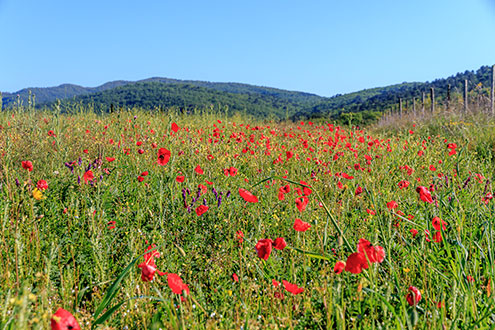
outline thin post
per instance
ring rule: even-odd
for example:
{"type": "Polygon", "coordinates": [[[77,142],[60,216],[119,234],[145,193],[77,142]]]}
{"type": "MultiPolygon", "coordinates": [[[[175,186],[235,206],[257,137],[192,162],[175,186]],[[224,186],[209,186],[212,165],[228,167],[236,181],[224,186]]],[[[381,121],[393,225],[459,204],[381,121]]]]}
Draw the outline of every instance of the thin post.
{"type": "Polygon", "coordinates": [[[451,86],[452,85],[448,84],[447,89],[447,101],[446,106],[448,111],[450,107],[451,97],[451,86]]]}
{"type": "Polygon", "coordinates": [[[492,68],[492,76],[491,93],[491,114],[494,115],[495,115],[495,95],[494,97],[495,91],[495,65],[493,65],[492,68]]]}
{"type": "Polygon", "coordinates": [[[467,78],[464,82],[464,111],[467,112],[468,110],[468,82],[467,78]]]}
{"type": "Polygon", "coordinates": [[[426,95],[425,97],[425,92],[422,92],[422,116],[424,116],[425,108],[425,101],[426,95]]]}
{"type": "Polygon", "coordinates": [[[430,89],[431,105],[431,113],[434,113],[435,109],[435,98],[434,89],[432,86],[430,89]]]}
{"type": "Polygon", "coordinates": [[[400,118],[402,118],[403,112],[402,98],[399,98],[399,110],[400,118]]]}
{"type": "Polygon", "coordinates": [[[414,96],[412,102],[413,114],[416,115],[416,110],[415,99],[414,96]]]}

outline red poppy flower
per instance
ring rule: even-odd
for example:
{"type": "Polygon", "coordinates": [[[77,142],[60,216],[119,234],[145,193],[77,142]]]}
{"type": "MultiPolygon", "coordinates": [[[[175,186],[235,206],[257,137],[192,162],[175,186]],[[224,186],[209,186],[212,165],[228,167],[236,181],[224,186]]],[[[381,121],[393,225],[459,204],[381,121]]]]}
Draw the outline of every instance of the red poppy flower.
{"type": "Polygon", "coordinates": [[[39,180],[37,183],[37,188],[40,190],[44,190],[48,189],[48,183],[44,180],[39,180]]]}
{"type": "Polygon", "coordinates": [[[138,180],[139,182],[143,182],[144,180],[145,179],[141,176],[138,176],[138,180]]]}
{"type": "Polygon", "coordinates": [[[111,157],[106,157],[106,160],[109,162],[111,162],[115,161],[115,158],[111,157]]]}
{"type": "Polygon", "coordinates": [[[52,137],[56,137],[56,135],[53,130],[49,130],[48,133],[48,135],[52,137]]]}
{"type": "Polygon", "coordinates": [[[183,282],[179,275],[172,273],[168,273],[167,276],[167,282],[172,291],[177,294],[182,294],[184,290],[185,292],[186,290],[186,294],[189,294],[189,289],[187,285],[183,283],[183,282]]]}
{"type": "Polygon", "coordinates": [[[407,294],[406,299],[408,303],[410,306],[414,306],[418,304],[418,303],[421,299],[421,295],[420,290],[413,286],[410,286],[408,289],[409,293],[407,294]]]}
{"type": "Polygon", "coordinates": [[[392,209],[396,209],[398,207],[398,203],[397,202],[392,200],[393,201],[388,202],[387,204],[387,208],[392,209]]]}
{"type": "Polygon", "coordinates": [[[239,230],[239,231],[236,232],[236,235],[240,245],[241,243],[242,245],[244,236],[243,232],[239,230]]]}
{"type": "Polygon", "coordinates": [[[341,274],[344,269],[346,265],[346,263],[342,261],[338,261],[335,265],[334,268],[334,272],[337,274],[341,274]]]}
{"type": "Polygon", "coordinates": [[[231,176],[236,176],[238,172],[238,169],[234,167],[230,167],[229,170],[230,177],[231,176]]]}
{"type": "Polygon", "coordinates": [[[30,172],[33,170],[33,165],[31,161],[22,161],[21,163],[22,167],[30,172]]]}
{"type": "Polygon", "coordinates": [[[171,126],[172,131],[176,133],[178,132],[179,128],[179,127],[174,121],[171,126]]]}
{"type": "Polygon", "coordinates": [[[273,246],[275,249],[282,250],[287,246],[287,244],[284,239],[285,238],[280,237],[278,238],[276,238],[273,244],[273,246]]]}
{"type": "Polygon", "coordinates": [[[284,287],[287,291],[295,295],[302,293],[304,290],[303,288],[299,288],[296,284],[289,283],[288,281],[284,280],[282,280],[284,287]]]}
{"type": "Polygon", "coordinates": [[[351,176],[344,172],[343,173],[342,171],[341,176],[346,179],[351,180],[355,177],[353,176],[351,176]]]}
{"type": "Polygon", "coordinates": [[[355,191],[355,196],[359,196],[363,191],[362,187],[358,186],[355,191]]]}
{"type": "Polygon", "coordinates": [[[279,191],[284,193],[285,194],[289,193],[291,191],[290,186],[289,184],[288,184],[284,186],[280,188],[279,187],[279,191]]]}
{"type": "Polygon", "coordinates": [[[352,253],[347,259],[346,263],[345,270],[354,274],[362,273],[362,269],[366,269],[369,267],[366,258],[363,253],[355,252],[357,253],[352,253]]]}
{"type": "Polygon", "coordinates": [[[358,252],[365,254],[370,262],[373,263],[377,262],[379,263],[383,262],[385,255],[385,253],[383,247],[379,246],[373,246],[368,240],[361,238],[358,243],[358,252]]]}
{"type": "Polygon", "coordinates": [[[148,175],[150,173],[147,171],[145,171],[141,173],[141,177],[142,175],[143,177],[148,175]]]}
{"type": "MultiPolygon", "coordinates": [[[[303,187],[303,192],[305,196],[309,196],[312,192],[312,190],[311,189],[307,187],[303,187]]],[[[300,181],[300,183],[306,186],[308,186],[310,185],[303,181],[300,181]]]]}
{"type": "Polygon", "coordinates": [[[438,217],[434,217],[432,220],[432,224],[433,228],[439,231],[440,231],[441,226],[443,230],[446,230],[446,224],[443,220],[438,217]]]}
{"type": "MultiPolygon", "coordinates": [[[[145,253],[144,256],[145,261],[137,266],[141,269],[141,277],[142,281],[146,282],[148,281],[152,281],[155,273],[161,276],[167,274],[158,270],[157,270],[154,258],[160,257],[160,253],[156,250],[145,253]]],[[[147,247],[146,251],[152,250],[156,245],[153,244],[147,247]]]]}
{"type": "Polygon", "coordinates": [[[233,273],[232,278],[234,281],[235,282],[239,282],[239,279],[237,274],[235,273],[233,273]]]}
{"type": "Polygon", "coordinates": [[[410,232],[413,236],[414,239],[418,233],[418,230],[414,229],[411,229],[410,232]]]}
{"type": "Polygon", "coordinates": [[[109,221],[107,224],[108,227],[106,227],[110,230],[115,229],[116,227],[116,221],[109,221]]]}
{"type": "Polygon", "coordinates": [[[239,195],[247,202],[253,203],[257,203],[259,201],[257,197],[247,190],[242,188],[239,188],[239,195]]]}
{"type": "Polygon", "coordinates": [[[400,189],[402,189],[406,188],[411,184],[407,181],[405,180],[401,180],[403,181],[400,181],[398,185],[400,189]]]}
{"type": "Polygon", "coordinates": [[[197,165],[197,166],[194,171],[198,174],[200,175],[204,174],[204,170],[202,169],[201,169],[200,165],[197,165]]]}
{"type": "Polygon", "coordinates": [[[69,312],[64,309],[60,308],[56,311],[56,313],[52,315],[51,320],[51,329],[54,330],[66,330],[70,329],[75,330],[79,330],[81,329],[77,321],[73,315],[69,312]]]}
{"type": "Polygon", "coordinates": [[[259,258],[266,260],[268,259],[271,253],[272,249],[272,245],[273,241],[270,239],[260,239],[255,246],[259,258]]]}
{"type": "Polygon", "coordinates": [[[416,190],[419,194],[422,201],[430,203],[430,204],[434,202],[433,201],[430,191],[427,188],[423,186],[420,186],[416,188],[416,190]]]}
{"type": "Polygon", "coordinates": [[[204,213],[208,211],[209,207],[204,205],[201,205],[196,208],[196,214],[199,216],[203,215],[204,213]]]}
{"type": "Polygon", "coordinates": [[[303,232],[307,231],[311,226],[309,223],[305,222],[298,218],[296,218],[294,223],[293,227],[296,231],[303,232]]]}
{"type": "Polygon", "coordinates": [[[295,202],[296,204],[297,209],[301,212],[303,212],[306,208],[307,204],[309,203],[309,199],[305,196],[301,196],[303,197],[296,198],[295,202]]]}
{"type": "Polygon", "coordinates": [[[168,150],[164,148],[160,148],[158,151],[158,159],[157,161],[159,165],[163,166],[167,164],[168,163],[171,156],[171,152],[168,150]]]}
{"type": "Polygon", "coordinates": [[[92,181],[94,178],[93,172],[90,170],[89,170],[84,173],[83,178],[86,184],[87,184],[88,181],[92,181]]]}
{"type": "Polygon", "coordinates": [[[443,239],[440,231],[436,231],[433,237],[434,241],[434,242],[439,243],[443,241],[443,239]]]}
{"type": "Polygon", "coordinates": [[[185,176],[177,176],[176,178],[176,182],[180,183],[184,182],[185,178],[185,176]]]}
{"type": "Polygon", "coordinates": [[[280,284],[280,282],[279,282],[274,279],[272,279],[272,284],[274,287],[278,287],[280,284]]]}

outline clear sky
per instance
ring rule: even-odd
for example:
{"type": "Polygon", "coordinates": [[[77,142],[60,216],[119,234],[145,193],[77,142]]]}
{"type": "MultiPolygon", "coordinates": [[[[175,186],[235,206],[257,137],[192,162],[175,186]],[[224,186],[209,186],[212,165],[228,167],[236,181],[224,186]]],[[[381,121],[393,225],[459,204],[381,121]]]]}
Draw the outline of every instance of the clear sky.
{"type": "Polygon", "coordinates": [[[45,87],[68,83],[92,87],[113,80],[137,80],[155,76],[183,79],[246,83],[314,93],[326,96],[407,81],[429,81],[482,66],[495,64],[495,0],[291,0],[175,0],[118,1],[110,0],[0,0],[0,91],[13,92],[26,87],[45,87]]]}

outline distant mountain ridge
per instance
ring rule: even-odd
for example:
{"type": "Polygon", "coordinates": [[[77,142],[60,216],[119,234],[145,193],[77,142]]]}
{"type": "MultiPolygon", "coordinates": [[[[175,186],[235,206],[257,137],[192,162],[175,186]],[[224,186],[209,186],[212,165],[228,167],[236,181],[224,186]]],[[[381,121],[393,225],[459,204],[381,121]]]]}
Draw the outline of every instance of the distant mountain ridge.
{"type": "Polygon", "coordinates": [[[28,102],[29,92],[37,97],[35,98],[37,105],[43,105],[54,101],[72,98],[78,96],[101,92],[131,84],[154,82],[169,84],[184,84],[202,87],[225,92],[237,94],[257,94],[275,96],[286,98],[290,100],[297,100],[318,101],[325,98],[314,94],[303,92],[291,91],[273,88],[240,83],[199,81],[193,80],[183,80],[159,77],[154,77],[135,81],[120,80],[108,82],[96,87],[85,87],[73,84],[63,84],[58,86],[41,88],[37,87],[33,88],[25,88],[13,93],[3,93],[3,103],[5,107],[16,102],[18,95],[23,103],[28,102]]]}
{"type": "Polygon", "coordinates": [[[215,105],[228,107],[232,111],[241,111],[258,116],[272,116],[283,118],[289,116],[293,119],[329,117],[335,118],[347,112],[364,113],[364,112],[379,113],[396,108],[399,97],[410,104],[414,98],[419,103],[423,93],[429,93],[430,87],[434,88],[438,103],[445,101],[449,84],[452,96],[462,94],[464,79],[468,79],[470,91],[476,89],[478,94],[486,94],[491,81],[491,67],[483,66],[475,71],[467,71],[445,78],[438,79],[431,82],[412,82],[367,89],[347,94],[324,97],[309,93],[238,83],[227,83],[176,79],[156,77],[135,81],[117,80],[95,87],[85,87],[69,84],[46,88],[27,88],[14,93],[4,93],[2,99],[4,108],[14,105],[18,98],[27,105],[29,91],[36,96],[37,107],[49,106],[58,99],[68,106],[72,103],[91,104],[103,111],[108,111],[112,106],[139,107],[150,109],[158,107],[176,107],[187,109],[208,107],[215,105]]]}

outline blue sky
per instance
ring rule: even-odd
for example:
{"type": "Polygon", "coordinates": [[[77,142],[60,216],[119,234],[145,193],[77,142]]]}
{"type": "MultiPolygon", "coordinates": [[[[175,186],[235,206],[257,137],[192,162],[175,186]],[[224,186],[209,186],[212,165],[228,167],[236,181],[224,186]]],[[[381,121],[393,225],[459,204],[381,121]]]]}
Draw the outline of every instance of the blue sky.
{"type": "Polygon", "coordinates": [[[136,80],[156,76],[183,79],[246,83],[314,93],[326,96],[407,81],[429,81],[482,66],[495,64],[495,0],[391,0],[359,1],[309,0],[301,1],[281,0],[139,1],[0,0],[0,91],[14,92],[22,88],[55,86],[64,83],[73,83],[85,86],[96,86],[111,80],[136,80]]]}

